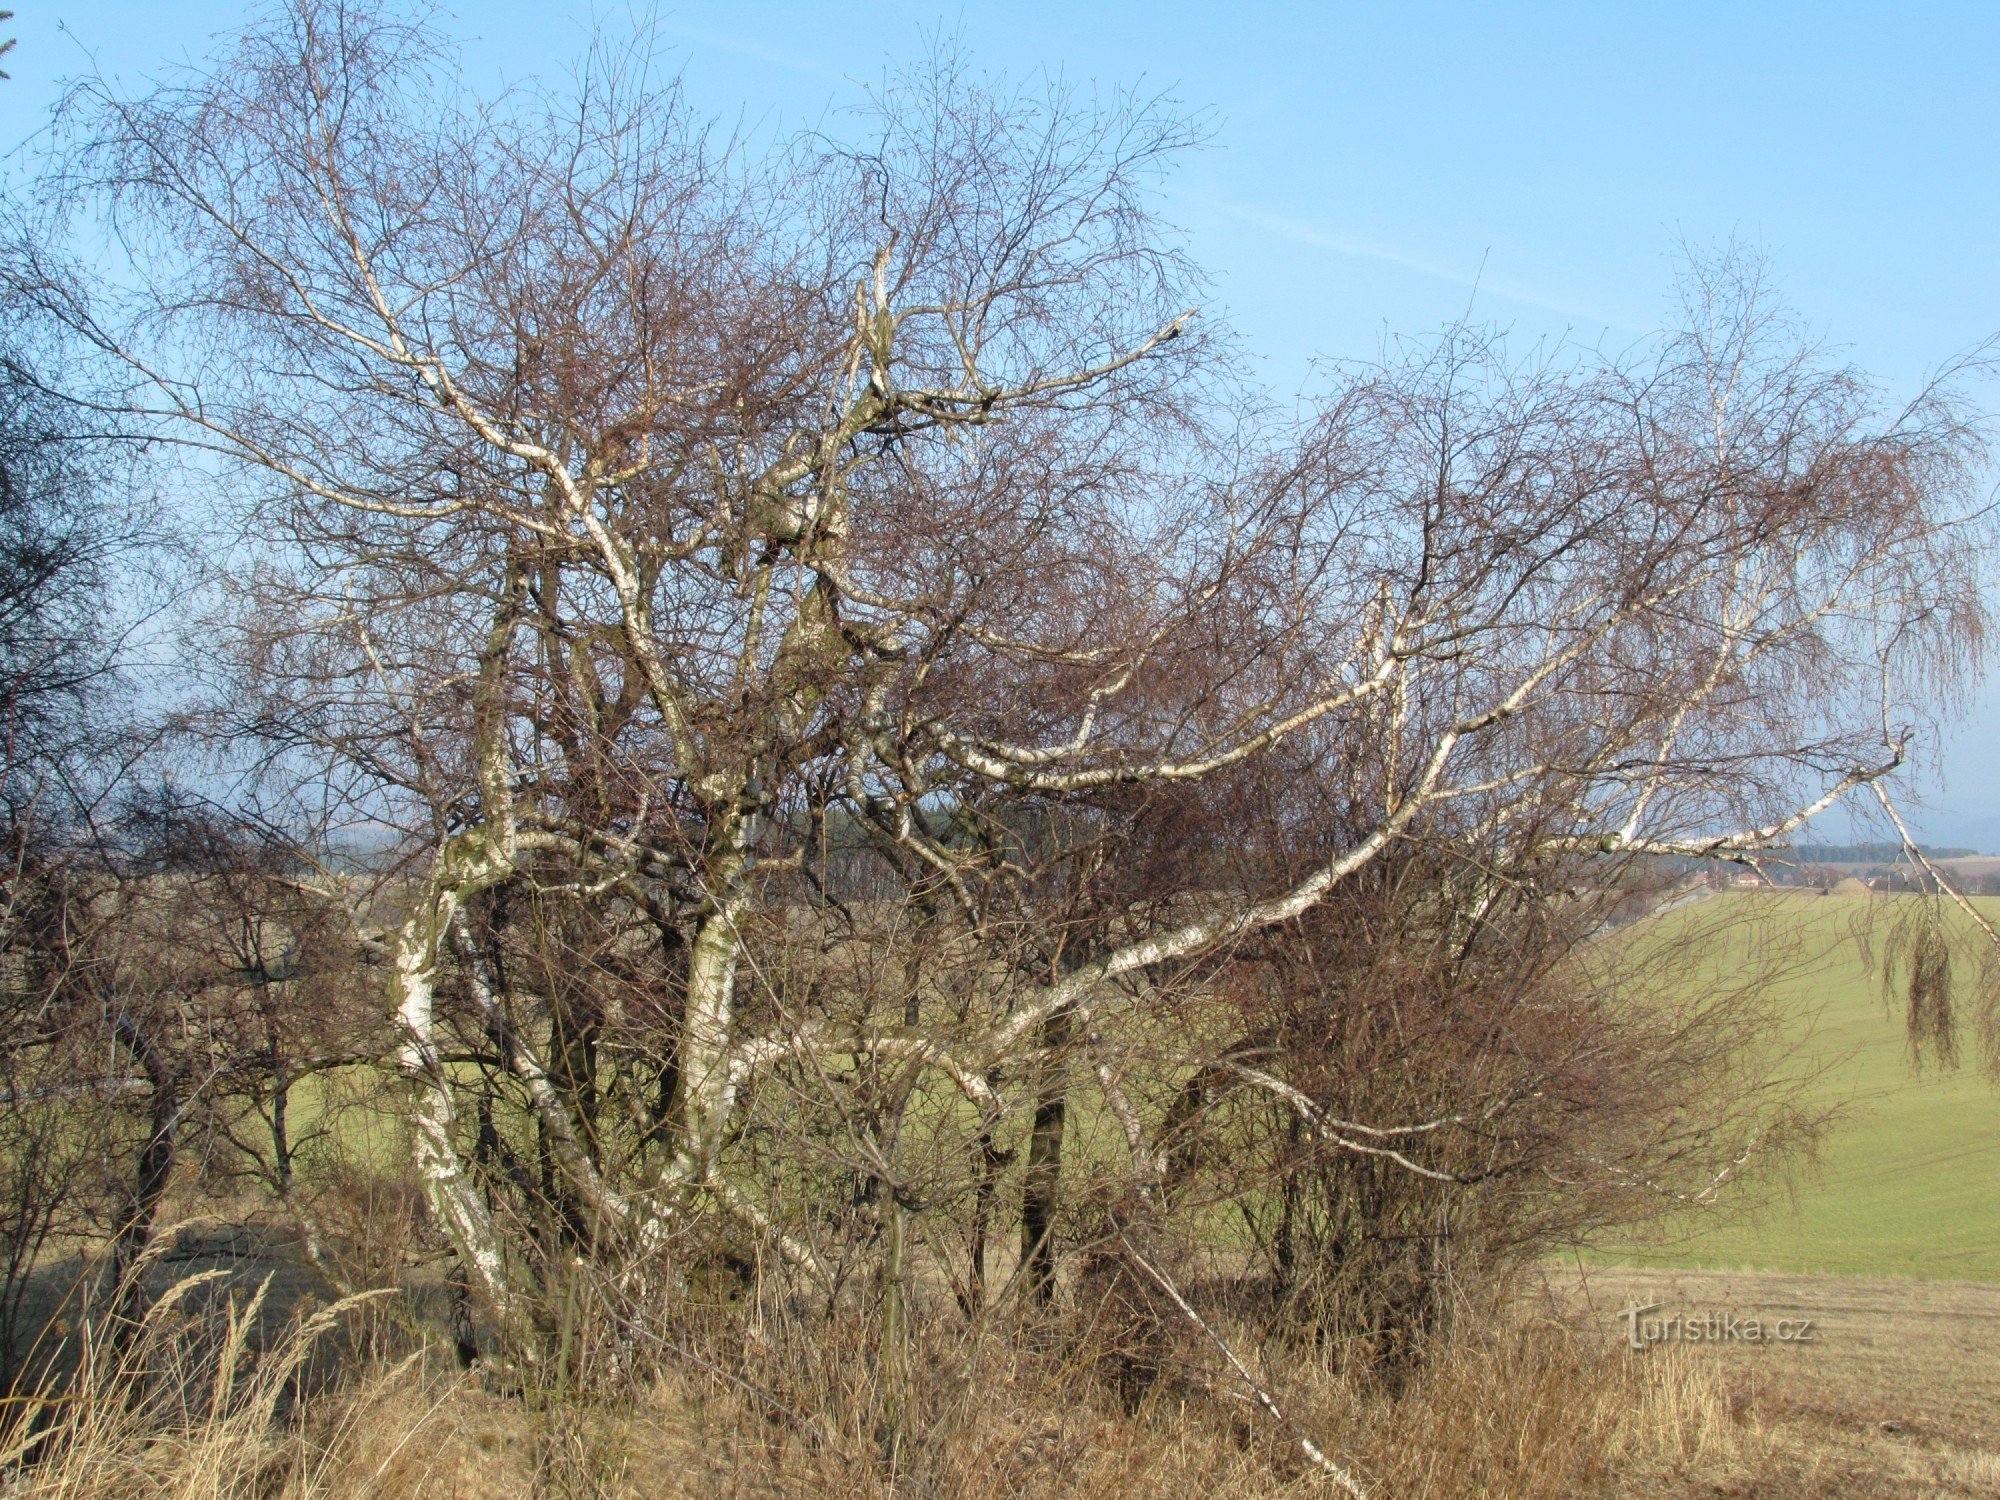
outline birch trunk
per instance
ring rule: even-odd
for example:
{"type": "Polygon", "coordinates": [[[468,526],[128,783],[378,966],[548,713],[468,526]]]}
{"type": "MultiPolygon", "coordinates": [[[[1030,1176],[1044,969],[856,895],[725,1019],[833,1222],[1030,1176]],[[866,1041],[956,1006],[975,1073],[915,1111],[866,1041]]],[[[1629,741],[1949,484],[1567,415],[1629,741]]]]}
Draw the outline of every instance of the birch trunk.
{"type": "Polygon", "coordinates": [[[440,938],[460,901],[457,892],[433,895],[405,918],[395,949],[395,977],[398,1021],[404,1036],[397,1063],[411,1089],[412,1161],[428,1206],[481,1293],[503,1317],[512,1310],[514,1298],[499,1232],[456,1143],[457,1110],[453,1089],[441,1062],[435,1036],[435,988],[440,938]]]}
{"type": "Polygon", "coordinates": [[[1054,1220],[1058,1200],[1066,1119],[1068,1072],[1066,1050],[1073,1031],[1073,1017],[1061,1010],[1045,1019],[1042,1040],[1046,1056],[1029,1141],[1021,1203],[1021,1252],[1026,1292],[1036,1302],[1046,1302],[1053,1293],[1055,1273],[1054,1220]]]}
{"type": "Polygon", "coordinates": [[[706,1180],[714,1170],[734,1107],[737,1084],[730,1074],[728,1060],[734,1016],[735,987],[741,947],[738,919],[744,903],[733,889],[741,858],[733,854],[720,873],[724,893],[719,895],[713,910],[700,921],[690,948],[680,1060],[682,1102],[680,1112],[680,1146],[699,1180],[706,1180]]]}

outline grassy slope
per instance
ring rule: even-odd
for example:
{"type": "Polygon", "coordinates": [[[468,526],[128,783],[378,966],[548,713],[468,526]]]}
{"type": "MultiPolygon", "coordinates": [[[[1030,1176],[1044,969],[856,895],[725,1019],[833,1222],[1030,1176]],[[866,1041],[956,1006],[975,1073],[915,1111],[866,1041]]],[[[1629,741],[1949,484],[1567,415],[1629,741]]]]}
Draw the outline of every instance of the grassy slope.
{"type": "MultiPolygon", "coordinates": [[[[1741,916],[1749,921],[1728,924],[1709,958],[1688,982],[1707,983],[1771,939],[1797,942],[1796,953],[1777,982],[1782,998],[1800,1013],[1801,1059],[1827,1067],[1815,1086],[1822,1097],[1846,1107],[1827,1139],[1818,1165],[1800,1172],[1790,1201],[1780,1197],[1748,1221],[1707,1226],[1692,1217],[1679,1226],[1685,1233],[1662,1245],[1605,1245],[1602,1258],[1640,1264],[2000,1281],[2000,1091],[1973,1064],[1955,1073],[1914,1072],[1899,1015],[1890,1010],[1851,933],[1856,913],[1871,910],[1879,920],[1900,899],[1747,893],[1724,895],[1662,918],[1641,941],[1656,955],[1672,953],[1677,929],[1741,916]]],[[[1987,901],[1988,916],[2000,914],[2000,902],[1987,901]]]]}
{"type": "MultiPolygon", "coordinates": [[[[1675,1222],[1668,1240],[1603,1244],[1590,1259],[1599,1263],[2000,1282],[2000,1091],[1975,1064],[1954,1073],[1913,1069],[1899,1014],[1885,1006],[1877,977],[1865,962],[1852,930],[1857,916],[1870,915],[1878,932],[1908,898],[1731,892],[1683,907],[1608,940],[1625,959],[1686,969],[1676,982],[1712,990],[1773,964],[1778,1004],[1798,1016],[1799,1067],[1826,1070],[1815,1085],[1819,1097],[1843,1106],[1816,1165],[1800,1168],[1790,1197],[1779,1196],[1751,1219],[1716,1223],[1692,1213],[1675,1222]]],[[[1123,1159],[1113,1123],[1087,1090],[1073,1103],[1068,1156],[1072,1170],[1123,1159]]],[[[402,1158],[401,1130],[392,1113],[361,1112],[343,1117],[342,1146],[373,1166],[402,1158]]],[[[312,1079],[294,1095],[294,1129],[302,1134],[316,1121],[322,1080],[312,1079]]],[[[965,1107],[955,1093],[939,1092],[936,1110],[953,1118],[965,1107]]],[[[1232,1214],[1217,1231],[1231,1242],[1241,1230],[1232,1214]]],[[[920,1108],[910,1144],[919,1145],[928,1111],[920,1108]]],[[[1989,916],[2000,918],[2000,898],[1981,901],[1989,916]]]]}

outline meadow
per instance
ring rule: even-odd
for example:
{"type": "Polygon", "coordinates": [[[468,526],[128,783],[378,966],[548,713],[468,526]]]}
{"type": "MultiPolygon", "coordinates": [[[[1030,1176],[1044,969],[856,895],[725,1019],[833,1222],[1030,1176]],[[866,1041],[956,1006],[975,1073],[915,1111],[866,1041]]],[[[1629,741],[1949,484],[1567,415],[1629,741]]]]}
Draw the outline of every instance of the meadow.
{"type": "MultiPolygon", "coordinates": [[[[1752,970],[1768,974],[1773,998],[1788,1016],[1789,1067],[1813,1074],[1807,1097],[1836,1111],[1815,1160],[1794,1164],[1786,1185],[1753,1213],[1699,1210],[1677,1215],[1656,1240],[1604,1242],[1590,1259],[1644,1266],[2000,1282],[2000,1093],[1968,1037],[1958,1068],[1912,1058],[1899,996],[1885,996],[1878,967],[1885,931],[1918,898],[1749,891],[1724,893],[1662,916],[1620,939],[1634,961],[1687,964],[1685,983],[1712,986],[1752,970]]],[[[1979,903],[1989,917],[2000,912],[2000,900],[1979,903]]]]}

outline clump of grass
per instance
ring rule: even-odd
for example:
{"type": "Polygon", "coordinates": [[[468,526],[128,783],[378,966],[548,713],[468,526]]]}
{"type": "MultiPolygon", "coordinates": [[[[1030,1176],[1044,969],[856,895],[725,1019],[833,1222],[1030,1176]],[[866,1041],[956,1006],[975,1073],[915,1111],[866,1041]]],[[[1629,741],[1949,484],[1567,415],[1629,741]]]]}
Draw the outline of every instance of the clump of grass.
{"type": "MultiPolygon", "coordinates": [[[[316,1348],[352,1312],[379,1294],[364,1293],[291,1318],[273,1339],[262,1337],[269,1277],[246,1296],[207,1296],[227,1273],[211,1269],[181,1278],[128,1323],[115,1310],[86,1321],[47,1362],[35,1389],[13,1397],[0,1462],[11,1495],[100,1500],[268,1496],[276,1490],[310,1493],[311,1445],[273,1441],[294,1413],[316,1348]],[[293,1491],[290,1482],[294,1469],[308,1489],[293,1491]]],[[[130,1306],[121,1295],[111,1305],[130,1306]]]]}

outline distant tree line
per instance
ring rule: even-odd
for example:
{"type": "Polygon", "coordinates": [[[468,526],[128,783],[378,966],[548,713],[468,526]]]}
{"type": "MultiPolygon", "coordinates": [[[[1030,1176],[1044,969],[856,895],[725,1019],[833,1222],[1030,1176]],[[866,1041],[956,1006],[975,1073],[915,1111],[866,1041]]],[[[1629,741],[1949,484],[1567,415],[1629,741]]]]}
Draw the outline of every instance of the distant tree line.
{"type": "MultiPolygon", "coordinates": [[[[1848,844],[1798,844],[1789,852],[1799,864],[1859,863],[1891,865],[1907,861],[1911,856],[1911,849],[1896,842],[1868,842],[1848,844]]],[[[1967,847],[1920,845],[1916,849],[1927,859],[1940,860],[1977,857],[1979,851],[1967,847]]]]}

